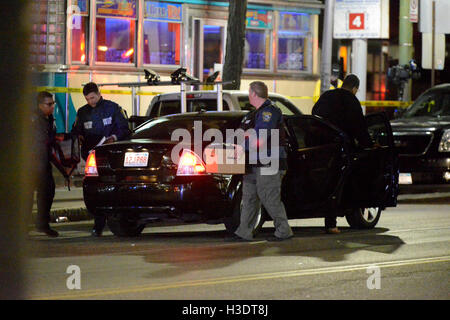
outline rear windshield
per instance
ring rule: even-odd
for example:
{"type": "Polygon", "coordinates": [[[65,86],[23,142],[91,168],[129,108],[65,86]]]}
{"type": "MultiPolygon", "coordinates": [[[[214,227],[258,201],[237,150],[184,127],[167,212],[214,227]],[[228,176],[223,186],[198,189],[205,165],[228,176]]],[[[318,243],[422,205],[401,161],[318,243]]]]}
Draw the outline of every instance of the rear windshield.
{"type": "Polygon", "coordinates": [[[438,91],[431,91],[420,96],[405,112],[402,117],[404,118],[421,117],[425,116],[432,117],[450,116],[450,92],[438,91]]]}
{"type": "Polygon", "coordinates": [[[242,117],[232,118],[203,118],[175,119],[162,117],[164,118],[155,118],[136,130],[132,136],[133,139],[148,139],[171,140],[172,134],[176,129],[186,129],[193,138],[194,136],[194,129],[201,130],[202,136],[207,129],[218,129],[225,137],[226,129],[234,129],[238,127],[242,117]]]}
{"type": "MultiPolygon", "coordinates": [[[[171,114],[176,114],[181,113],[181,102],[178,98],[178,100],[167,100],[161,101],[153,107],[150,115],[154,117],[159,116],[163,116],[171,114]]],[[[187,112],[212,111],[217,111],[217,99],[186,99],[187,107],[187,112]]],[[[226,101],[223,99],[223,110],[228,111],[229,107],[226,101]]]]}
{"type": "MultiPolygon", "coordinates": [[[[293,104],[286,100],[277,98],[275,97],[270,97],[270,99],[281,111],[283,115],[287,115],[302,114],[298,110],[293,104]]],[[[238,98],[241,110],[246,110],[251,111],[255,109],[255,107],[250,104],[248,96],[243,96],[238,98]]]]}

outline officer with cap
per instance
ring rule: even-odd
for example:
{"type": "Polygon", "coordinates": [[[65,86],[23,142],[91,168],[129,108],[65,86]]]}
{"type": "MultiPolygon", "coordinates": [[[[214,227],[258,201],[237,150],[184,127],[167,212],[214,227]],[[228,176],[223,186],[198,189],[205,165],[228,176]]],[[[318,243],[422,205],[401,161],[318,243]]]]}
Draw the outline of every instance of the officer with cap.
{"type": "MultiPolygon", "coordinates": [[[[96,84],[91,82],[84,86],[83,91],[87,104],[80,108],[77,113],[76,119],[72,128],[71,134],[80,137],[81,147],[81,157],[86,160],[91,150],[103,140],[102,144],[106,144],[121,140],[129,136],[131,132],[128,125],[128,121],[121,107],[116,103],[109,100],[103,99],[96,84]]],[[[106,217],[98,213],[94,213],[95,221],[94,228],[92,232],[93,236],[101,236],[104,227],[106,223],[106,217]]]]}
{"type": "Polygon", "coordinates": [[[243,177],[243,203],[240,224],[235,233],[234,241],[253,241],[253,230],[261,203],[274,221],[275,231],[274,236],[267,240],[272,241],[282,241],[292,237],[293,233],[289,225],[285,209],[280,197],[282,180],[287,167],[284,131],[282,127],[282,111],[268,99],[268,88],[263,82],[255,81],[250,84],[249,93],[249,101],[256,109],[245,116],[241,123],[241,127],[246,132],[245,147],[250,163],[247,173],[243,177]],[[261,152],[261,148],[265,148],[268,152],[261,152]]]}

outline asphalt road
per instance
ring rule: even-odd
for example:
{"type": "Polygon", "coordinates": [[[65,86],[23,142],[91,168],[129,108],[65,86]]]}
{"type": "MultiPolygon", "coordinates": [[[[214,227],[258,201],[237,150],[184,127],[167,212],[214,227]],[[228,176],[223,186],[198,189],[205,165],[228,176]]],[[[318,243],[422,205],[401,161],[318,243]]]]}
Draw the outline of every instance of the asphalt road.
{"type": "Polygon", "coordinates": [[[223,241],[227,235],[222,225],[151,226],[138,238],[117,238],[107,231],[102,238],[94,238],[90,236],[91,221],[53,225],[62,235],[54,240],[31,231],[28,242],[31,256],[26,267],[29,285],[26,296],[30,299],[156,299],[207,300],[212,299],[235,300],[349,299],[449,299],[450,261],[450,202],[432,204],[401,204],[384,212],[376,228],[372,230],[350,230],[344,218],[337,220],[342,233],[338,235],[324,235],[322,219],[290,220],[295,235],[293,239],[279,243],[268,242],[264,239],[273,233],[272,222],[267,222],[256,242],[246,243],[230,243],[223,241]]]}

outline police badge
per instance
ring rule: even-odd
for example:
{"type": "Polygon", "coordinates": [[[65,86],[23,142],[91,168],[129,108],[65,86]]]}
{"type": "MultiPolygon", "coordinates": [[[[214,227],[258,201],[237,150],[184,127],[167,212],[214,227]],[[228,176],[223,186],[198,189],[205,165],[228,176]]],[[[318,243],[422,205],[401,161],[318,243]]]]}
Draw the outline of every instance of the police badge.
{"type": "Polygon", "coordinates": [[[272,114],[271,112],[263,112],[262,117],[263,117],[263,121],[265,122],[269,122],[271,118],[272,114]]]}

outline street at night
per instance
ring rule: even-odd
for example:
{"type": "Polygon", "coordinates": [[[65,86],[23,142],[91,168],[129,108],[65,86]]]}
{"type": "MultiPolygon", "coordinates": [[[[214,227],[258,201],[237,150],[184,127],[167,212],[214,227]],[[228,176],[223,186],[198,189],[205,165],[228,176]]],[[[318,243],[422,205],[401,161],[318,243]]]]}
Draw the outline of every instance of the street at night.
{"type": "Polygon", "coordinates": [[[230,300],[291,299],[448,299],[450,256],[449,246],[450,236],[450,218],[447,204],[437,203],[429,204],[402,204],[384,211],[377,227],[372,230],[359,230],[349,229],[344,218],[337,220],[342,233],[338,235],[326,235],[323,231],[323,219],[291,220],[295,235],[293,239],[280,243],[272,243],[265,240],[273,231],[271,222],[267,222],[255,242],[243,243],[228,243],[224,241],[227,236],[222,225],[212,226],[200,224],[184,226],[157,226],[147,227],[139,238],[117,238],[107,231],[102,238],[94,238],[89,235],[92,221],[55,225],[61,236],[55,240],[31,232],[28,242],[34,255],[27,268],[29,277],[27,298],[36,299],[222,299],[230,300]],[[68,266],[79,266],[80,288],[67,289],[74,271],[67,273],[68,266]],[[375,279],[377,268],[379,268],[379,282],[375,279]]]}

